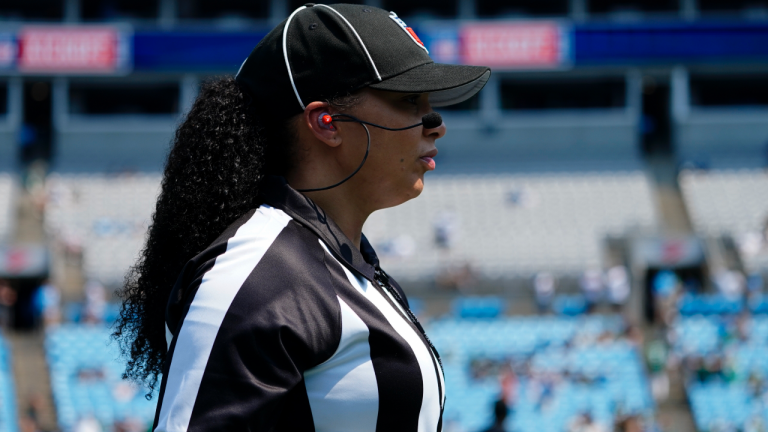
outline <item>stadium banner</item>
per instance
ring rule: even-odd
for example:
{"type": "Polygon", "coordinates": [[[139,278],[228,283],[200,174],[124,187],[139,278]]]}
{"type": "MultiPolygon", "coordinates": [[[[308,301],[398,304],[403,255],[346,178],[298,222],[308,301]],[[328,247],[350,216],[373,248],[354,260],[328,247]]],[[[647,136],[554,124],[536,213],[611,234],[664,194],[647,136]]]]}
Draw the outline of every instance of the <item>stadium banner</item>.
{"type": "Polygon", "coordinates": [[[15,38],[15,34],[8,32],[0,32],[0,71],[4,71],[13,69],[16,63],[17,49],[17,44],[15,38]]]}
{"type": "Polygon", "coordinates": [[[31,277],[45,277],[49,272],[49,258],[48,251],[45,247],[38,245],[24,245],[16,246],[0,245],[0,277],[8,278],[31,277]]]}
{"type": "Polygon", "coordinates": [[[437,62],[446,63],[490,66],[496,70],[525,70],[560,69],[572,66],[572,27],[569,23],[554,21],[490,21],[488,22],[469,22],[450,24],[435,22],[419,26],[419,31],[433,59],[437,62]]]}
{"type": "Polygon", "coordinates": [[[0,32],[0,71],[12,74],[79,75],[121,75],[129,73],[132,69],[133,59],[132,45],[133,35],[132,29],[125,25],[24,25],[15,32],[0,32]]]}
{"type": "Polygon", "coordinates": [[[704,249],[699,239],[694,236],[683,236],[668,238],[658,237],[638,238],[633,240],[630,249],[635,260],[640,260],[648,266],[653,266],[669,268],[697,266],[701,264],[705,258],[704,253],[704,249]]]}

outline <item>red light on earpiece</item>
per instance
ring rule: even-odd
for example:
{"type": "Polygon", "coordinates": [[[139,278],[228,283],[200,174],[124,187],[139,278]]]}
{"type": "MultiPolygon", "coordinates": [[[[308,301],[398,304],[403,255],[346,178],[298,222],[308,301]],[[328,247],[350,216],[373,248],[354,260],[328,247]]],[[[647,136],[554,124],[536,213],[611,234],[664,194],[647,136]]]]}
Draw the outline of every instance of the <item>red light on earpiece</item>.
{"type": "Polygon", "coordinates": [[[331,115],[327,114],[326,114],[322,116],[321,120],[323,124],[328,125],[332,123],[333,119],[331,115]]]}

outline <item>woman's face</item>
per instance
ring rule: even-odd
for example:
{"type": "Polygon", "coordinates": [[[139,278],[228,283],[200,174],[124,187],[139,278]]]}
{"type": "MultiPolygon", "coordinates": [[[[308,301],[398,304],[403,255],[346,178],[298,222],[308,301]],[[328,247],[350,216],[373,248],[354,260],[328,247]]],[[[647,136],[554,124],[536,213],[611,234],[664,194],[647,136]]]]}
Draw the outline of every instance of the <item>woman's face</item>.
{"type": "MultiPolygon", "coordinates": [[[[419,195],[423,189],[424,173],[435,169],[435,163],[433,159],[437,154],[435,141],[446,134],[446,127],[442,124],[432,129],[417,127],[402,131],[389,131],[374,127],[368,126],[371,136],[371,146],[368,158],[361,170],[350,181],[353,190],[374,210],[395,206],[419,195]]],[[[413,94],[383,91],[368,88],[362,91],[360,102],[346,112],[366,121],[392,128],[399,128],[419,123],[424,115],[432,112],[427,93],[413,94]]],[[[351,172],[358,166],[364,154],[366,142],[365,129],[359,123],[337,122],[336,125],[345,143],[351,143],[350,149],[349,168],[351,172]]]]}

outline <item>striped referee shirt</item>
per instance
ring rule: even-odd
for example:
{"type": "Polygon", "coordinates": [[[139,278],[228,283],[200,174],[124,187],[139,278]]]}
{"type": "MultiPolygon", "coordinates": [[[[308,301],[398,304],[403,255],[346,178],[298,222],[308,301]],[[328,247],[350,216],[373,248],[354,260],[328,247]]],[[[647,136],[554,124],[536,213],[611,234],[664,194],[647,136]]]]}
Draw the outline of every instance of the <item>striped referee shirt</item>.
{"type": "Polygon", "coordinates": [[[186,264],[172,291],[166,313],[168,347],[153,430],[160,432],[205,431],[308,431],[326,432],[441,431],[445,391],[439,357],[408,308],[402,288],[379,268],[379,259],[364,236],[359,251],[332,220],[309,199],[292,189],[281,177],[265,178],[261,206],[238,219],[207,249],[186,264]]]}

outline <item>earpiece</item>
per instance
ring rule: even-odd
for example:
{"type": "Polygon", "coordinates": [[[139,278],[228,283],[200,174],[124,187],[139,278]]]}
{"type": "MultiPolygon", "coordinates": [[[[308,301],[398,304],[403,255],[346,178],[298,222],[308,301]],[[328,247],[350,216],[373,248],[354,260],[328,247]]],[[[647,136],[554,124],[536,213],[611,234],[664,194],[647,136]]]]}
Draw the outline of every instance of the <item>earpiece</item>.
{"type": "Polygon", "coordinates": [[[333,131],[337,129],[335,127],[332,123],[333,121],[333,117],[328,113],[321,113],[319,117],[318,118],[318,124],[322,127],[329,130],[333,131]]]}

